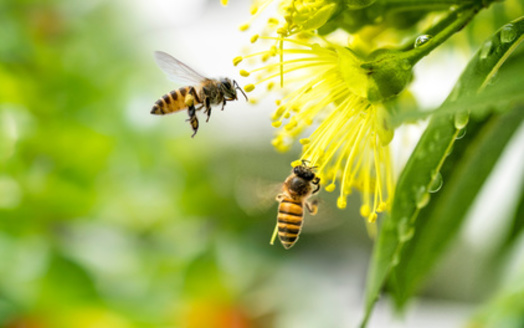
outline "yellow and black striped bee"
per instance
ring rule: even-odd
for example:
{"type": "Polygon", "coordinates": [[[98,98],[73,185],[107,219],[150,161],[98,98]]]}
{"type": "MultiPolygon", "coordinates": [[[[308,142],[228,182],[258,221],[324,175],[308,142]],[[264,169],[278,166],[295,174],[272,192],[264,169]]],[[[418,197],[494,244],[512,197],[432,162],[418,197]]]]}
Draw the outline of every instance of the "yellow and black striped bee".
{"type": "Polygon", "coordinates": [[[294,167],[291,174],[286,179],[282,187],[282,192],[275,199],[280,203],[278,208],[277,223],[271,242],[272,245],[277,233],[280,240],[285,249],[291,248],[297,241],[302,228],[304,213],[303,208],[305,207],[314,216],[317,212],[318,207],[316,201],[307,201],[310,196],[317,193],[320,189],[320,178],[316,176],[313,171],[314,167],[307,166],[307,161],[303,160],[301,165],[294,167]]]}
{"type": "Polygon", "coordinates": [[[189,117],[189,121],[193,131],[192,138],[196,134],[199,126],[198,120],[196,116],[196,111],[206,107],[204,112],[207,116],[206,123],[209,119],[211,114],[211,106],[222,104],[222,111],[227,101],[237,100],[237,94],[236,90],[240,90],[247,100],[247,96],[239,86],[236,81],[229,78],[213,79],[205,77],[172,56],[164,52],[156,51],[155,58],[158,65],[168,78],[176,82],[188,84],[189,85],[167,93],[157,100],[151,111],[151,114],[162,115],[176,112],[187,108],[189,117]]]}

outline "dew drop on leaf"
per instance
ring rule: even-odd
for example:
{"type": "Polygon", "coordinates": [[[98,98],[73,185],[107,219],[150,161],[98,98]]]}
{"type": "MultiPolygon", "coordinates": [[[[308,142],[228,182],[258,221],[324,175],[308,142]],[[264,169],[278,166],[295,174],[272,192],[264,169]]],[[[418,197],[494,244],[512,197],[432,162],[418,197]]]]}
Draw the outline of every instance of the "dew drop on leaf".
{"type": "Polygon", "coordinates": [[[462,139],[465,136],[466,132],[466,130],[468,129],[464,128],[460,130],[456,138],[456,140],[462,139]]]}
{"type": "Polygon", "coordinates": [[[402,243],[404,243],[410,240],[414,235],[415,230],[414,227],[409,227],[411,228],[407,228],[400,236],[399,234],[399,241],[402,243]]]}
{"type": "Polygon", "coordinates": [[[434,176],[428,190],[430,193],[434,193],[438,192],[441,188],[443,184],[443,181],[442,176],[440,172],[437,172],[434,176]]]}
{"type": "Polygon", "coordinates": [[[480,50],[480,59],[482,60],[487,58],[493,51],[493,43],[490,39],[489,41],[485,42],[480,50]]]}
{"type": "Polygon", "coordinates": [[[455,128],[460,130],[464,128],[467,124],[469,120],[469,113],[467,112],[460,112],[456,114],[455,115],[454,120],[454,124],[455,128]]]}
{"type": "Polygon", "coordinates": [[[409,221],[407,217],[403,217],[400,221],[398,226],[397,229],[400,243],[404,243],[408,241],[413,237],[415,230],[413,226],[410,226],[409,221]]]}
{"type": "Polygon", "coordinates": [[[414,47],[417,48],[424,45],[425,44],[433,38],[431,35],[421,35],[417,37],[414,44],[414,47]]]}
{"type": "Polygon", "coordinates": [[[516,38],[517,34],[517,32],[512,24],[506,24],[502,29],[500,33],[500,40],[502,43],[506,43],[511,42],[516,38]]]}
{"type": "Polygon", "coordinates": [[[415,201],[416,199],[416,207],[418,208],[422,208],[426,206],[429,202],[430,198],[430,196],[426,189],[426,187],[422,186],[417,190],[415,197],[416,196],[415,201]]]}

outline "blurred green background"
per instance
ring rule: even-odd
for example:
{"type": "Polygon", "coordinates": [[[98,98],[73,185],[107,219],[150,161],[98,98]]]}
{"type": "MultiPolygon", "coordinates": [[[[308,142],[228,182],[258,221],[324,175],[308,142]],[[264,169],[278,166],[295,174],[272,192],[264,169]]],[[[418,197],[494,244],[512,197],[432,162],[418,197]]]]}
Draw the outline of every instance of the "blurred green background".
{"type": "MultiPolygon", "coordinates": [[[[160,30],[149,31],[146,21],[140,27],[138,12],[125,3],[54,1],[3,2],[0,6],[0,173],[0,327],[269,327],[275,324],[274,315],[292,305],[306,282],[296,273],[310,268],[311,262],[325,261],[325,252],[333,248],[346,259],[340,265],[346,265],[351,259],[347,244],[357,242],[370,246],[360,220],[352,228],[347,220],[314,223],[310,230],[331,229],[335,224],[344,225],[345,233],[333,231],[319,240],[305,232],[302,240],[310,240],[290,253],[268,244],[276,218],[275,183],[280,182],[289,174],[293,154],[283,156],[274,152],[269,143],[270,133],[249,139],[233,128],[243,124],[238,118],[238,111],[252,111],[246,103],[228,106],[224,112],[215,111],[209,123],[201,122],[201,129],[193,140],[185,114],[159,118],[148,114],[154,101],[174,87],[154,64],[152,50],[168,49],[177,56],[176,40],[160,41],[149,49],[140,43],[160,30]],[[221,120],[232,122],[233,133],[220,126],[221,120]],[[324,254],[311,257],[310,252],[324,254]]],[[[186,43],[207,43],[205,39],[186,34],[186,43]]],[[[196,15],[212,10],[228,14],[217,2],[196,15]]],[[[269,111],[261,115],[260,126],[268,125],[269,111]]],[[[362,282],[366,266],[361,266],[359,278],[362,282]]],[[[186,24],[198,25],[206,22],[197,19],[186,24]]],[[[229,58],[221,64],[232,66],[229,58]]],[[[216,44],[206,49],[216,52],[216,44]]]]}
{"type": "MultiPolygon", "coordinates": [[[[365,277],[372,244],[358,211],[358,195],[351,198],[348,210],[340,211],[333,206],[336,195],[322,193],[321,209],[317,217],[308,217],[300,241],[289,251],[268,244],[276,218],[275,185],[288,175],[299,148],[282,155],[271,149],[270,102],[254,107],[242,101],[227,106],[224,112],[215,110],[209,123],[201,122],[201,128],[193,140],[185,114],[157,117],[148,114],[153,102],[174,87],[155,65],[152,51],[165,50],[199,68],[239,78],[230,62],[250,36],[240,36],[235,27],[247,18],[249,3],[222,8],[217,1],[149,1],[121,2],[51,0],[47,1],[7,1],[0,4],[0,327],[20,328],[75,327],[85,328],[156,327],[349,327],[361,320],[365,277]]],[[[453,257],[430,284],[417,306],[407,320],[414,326],[441,317],[456,325],[472,313],[472,305],[488,293],[477,288],[475,275],[450,281],[461,261],[453,257]]],[[[381,326],[396,322],[389,310],[379,307],[372,325],[381,326]]],[[[471,255],[468,270],[475,270],[484,264],[471,255]]],[[[468,244],[458,251],[468,253],[468,244]]]]}

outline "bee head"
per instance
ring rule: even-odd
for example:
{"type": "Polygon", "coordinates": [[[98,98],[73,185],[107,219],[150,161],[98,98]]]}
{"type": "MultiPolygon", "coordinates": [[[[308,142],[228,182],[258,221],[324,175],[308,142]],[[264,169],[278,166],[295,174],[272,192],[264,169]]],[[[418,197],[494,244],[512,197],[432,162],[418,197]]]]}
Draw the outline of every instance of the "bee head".
{"type": "Polygon", "coordinates": [[[220,88],[222,92],[226,99],[237,99],[236,91],[233,87],[232,81],[228,78],[222,78],[220,81],[220,88]]]}
{"type": "Polygon", "coordinates": [[[226,99],[233,100],[237,100],[237,94],[236,90],[240,90],[246,99],[247,101],[247,97],[243,90],[238,86],[237,82],[228,78],[222,78],[220,81],[220,88],[224,95],[226,99]]]}
{"type": "Polygon", "coordinates": [[[313,173],[312,168],[311,168],[304,164],[300,165],[299,165],[293,168],[293,173],[297,176],[307,181],[311,181],[315,178],[315,174],[313,173]]]}

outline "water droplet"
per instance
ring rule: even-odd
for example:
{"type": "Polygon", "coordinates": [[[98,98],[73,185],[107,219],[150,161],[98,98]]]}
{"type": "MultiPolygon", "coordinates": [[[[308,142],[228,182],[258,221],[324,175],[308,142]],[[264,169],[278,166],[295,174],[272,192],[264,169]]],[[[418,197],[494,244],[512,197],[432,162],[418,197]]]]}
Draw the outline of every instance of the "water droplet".
{"type": "Polygon", "coordinates": [[[464,128],[460,130],[456,138],[456,140],[462,139],[465,136],[466,132],[466,130],[468,129],[464,128]]]}
{"type": "Polygon", "coordinates": [[[517,34],[517,32],[512,24],[506,24],[502,29],[500,33],[500,39],[502,43],[506,43],[511,42],[516,38],[517,34]]]}
{"type": "Polygon", "coordinates": [[[464,127],[468,124],[469,118],[469,113],[465,111],[463,112],[456,113],[454,119],[454,124],[456,129],[464,129],[464,127]]]}
{"type": "Polygon", "coordinates": [[[419,209],[424,207],[428,204],[430,200],[430,196],[429,193],[424,193],[421,198],[418,199],[416,205],[419,209]]]}
{"type": "Polygon", "coordinates": [[[425,44],[430,41],[433,37],[430,35],[420,35],[420,37],[419,35],[415,41],[414,46],[416,48],[417,48],[424,45],[425,44]]]}
{"type": "Polygon", "coordinates": [[[415,231],[414,227],[410,226],[409,221],[407,217],[403,217],[400,221],[397,229],[399,238],[399,242],[404,243],[410,240],[413,236],[415,231]]]}
{"type": "Polygon", "coordinates": [[[480,59],[486,59],[493,51],[493,43],[490,39],[489,41],[485,42],[481,49],[480,50],[480,55],[479,53],[480,59]]]}
{"type": "Polygon", "coordinates": [[[440,172],[437,172],[433,177],[432,181],[428,189],[428,190],[430,193],[434,193],[438,192],[441,188],[443,184],[443,181],[442,176],[440,172]]]}
{"type": "Polygon", "coordinates": [[[404,243],[410,240],[414,235],[415,231],[414,227],[410,227],[409,229],[405,229],[407,230],[402,234],[399,237],[399,241],[402,243],[404,243]]]}
{"type": "Polygon", "coordinates": [[[426,187],[422,186],[417,190],[415,199],[417,208],[422,208],[426,206],[429,202],[430,198],[430,196],[426,189],[426,187]]]}

